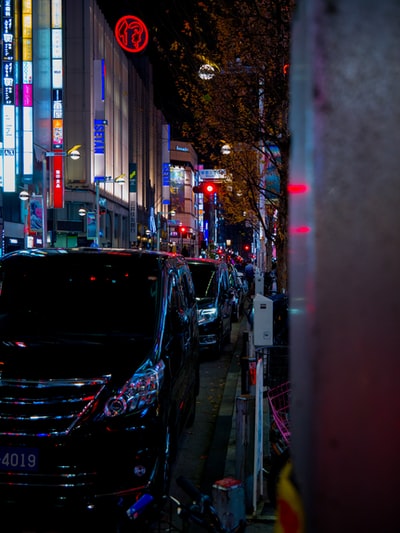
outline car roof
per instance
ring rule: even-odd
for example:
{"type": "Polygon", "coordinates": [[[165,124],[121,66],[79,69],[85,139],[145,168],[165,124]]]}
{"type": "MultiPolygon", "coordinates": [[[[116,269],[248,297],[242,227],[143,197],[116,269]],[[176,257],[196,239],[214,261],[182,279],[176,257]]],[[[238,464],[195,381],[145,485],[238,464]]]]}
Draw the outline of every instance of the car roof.
{"type": "Polygon", "coordinates": [[[210,264],[219,265],[221,264],[223,265],[227,264],[223,261],[215,259],[209,258],[199,258],[187,257],[186,260],[187,262],[193,264],[193,263],[206,264],[210,264]]]}
{"type": "Polygon", "coordinates": [[[75,247],[73,248],[37,248],[18,250],[10,252],[4,255],[1,259],[5,259],[16,256],[25,257],[47,257],[69,255],[81,255],[85,256],[102,255],[132,256],[141,255],[151,256],[174,260],[176,260],[185,264],[185,258],[179,254],[163,251],[148,250],[124,248],[103,248],[81,247],[75,247]]]}

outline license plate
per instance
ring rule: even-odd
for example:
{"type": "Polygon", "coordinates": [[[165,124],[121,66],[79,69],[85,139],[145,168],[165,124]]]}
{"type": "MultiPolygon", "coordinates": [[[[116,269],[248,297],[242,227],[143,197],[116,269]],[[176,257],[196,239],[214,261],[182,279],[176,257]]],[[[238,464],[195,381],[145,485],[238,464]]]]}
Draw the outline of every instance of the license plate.
{"type": "Polygon", "coordinates": [[[39,464],[39,452],[37,448],[11,447],[0,447],[0,470],[7,471],[34,472],[38,470],[39,464]]]}

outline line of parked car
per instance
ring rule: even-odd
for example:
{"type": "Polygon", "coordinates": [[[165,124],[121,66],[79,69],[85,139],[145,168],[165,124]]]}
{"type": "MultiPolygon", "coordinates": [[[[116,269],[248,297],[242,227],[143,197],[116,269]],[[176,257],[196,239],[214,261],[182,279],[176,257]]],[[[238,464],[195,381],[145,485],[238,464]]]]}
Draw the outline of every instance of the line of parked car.
{"type": "Polygon", "coordinates": [[[216,357],[230,338],[232,320],[239,320],[243,294],[235,268],[222,261],[188,258],[166,252],[86,248],[53,249],[11,251],[0,260],[0,512],[11,512],[12,519],[29,516],[28,507],[42,516],[54,507],[100,513],[109,524],[108,532],[130,530],[125,511],[145,493],[152,492],[156,506],[168,489],[170,470],[182,430],[193,423],[199,386],[199,364],[203,352],[212,352],[216,357]]]}
{"type": "Polygon", "coordinates": [[[239,320],[242,312],[245,293],[237,270],[232,264],[213,259],[193,258],[186,258],[193,278],[198,308],[198,320],[200,336],[200,351],[207,354],[217,356],[221,353],[224,345],[230,342],[230,336],[232,323],[239,320]]]}

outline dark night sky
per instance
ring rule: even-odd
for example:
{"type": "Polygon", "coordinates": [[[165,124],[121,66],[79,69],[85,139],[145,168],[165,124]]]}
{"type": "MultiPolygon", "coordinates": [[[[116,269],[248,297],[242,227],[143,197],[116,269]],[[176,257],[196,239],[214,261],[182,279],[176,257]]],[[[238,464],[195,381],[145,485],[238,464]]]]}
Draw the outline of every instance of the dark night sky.
{"type": "Polygon", "coordinates": [[[96,0],[113,30],[118,19],[125,15],[134,15],[140,18],[146,25],[149,31],[149,43],[143,54],[150,58],[153,68],[153,75],[155,87],[155,103],[163,112],[167,120],[171,123],[173,136],[179,138],[179,125],[185,119],[191,120],[180,104],[174,80],[174,69],[179,67],[170,64],[161,58],[153,41],[155,33],[165,50],[169,48],[170,43],[177,39],[182,39],[181,28],[184,20],[191,18],[196,1],[191,0],[96,0]]]}

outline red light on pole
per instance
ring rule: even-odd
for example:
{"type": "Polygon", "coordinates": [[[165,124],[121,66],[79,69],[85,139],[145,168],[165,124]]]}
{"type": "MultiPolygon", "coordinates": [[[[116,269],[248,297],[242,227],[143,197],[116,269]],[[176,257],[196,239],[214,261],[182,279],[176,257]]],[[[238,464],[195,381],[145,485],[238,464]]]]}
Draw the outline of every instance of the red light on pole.
{"type": "Polygon", "coordinates": [[[298,183],[290,184],[287,187],[288,192],[292,194],[298,194],[308,192],[309,188],[306,184],[298,183]]]}
{"type": "Polygon", "coordinates": [[[216,188],[214,184],[213,184],[210,183],[205,185],[205,193],[210,194],[210,195],[216,192],[216,188]]]}
{"type": "Polygon", "coordinates": [[[180,228],[181,238],[181,242],[180,246],[181,250],[180,250],[183,255],[184,253],[184,244],[183,240],[187,230],[184,226],[181,226],[180,228]]]}
{"type": "Polygon", "coordinates": [[[212,182],[202,182],[198,185],[193,187],[192,189],[195,194],[198,194],[209,195],[209,196],[218,192],[218,188],[216,183],[212,182]]]}

